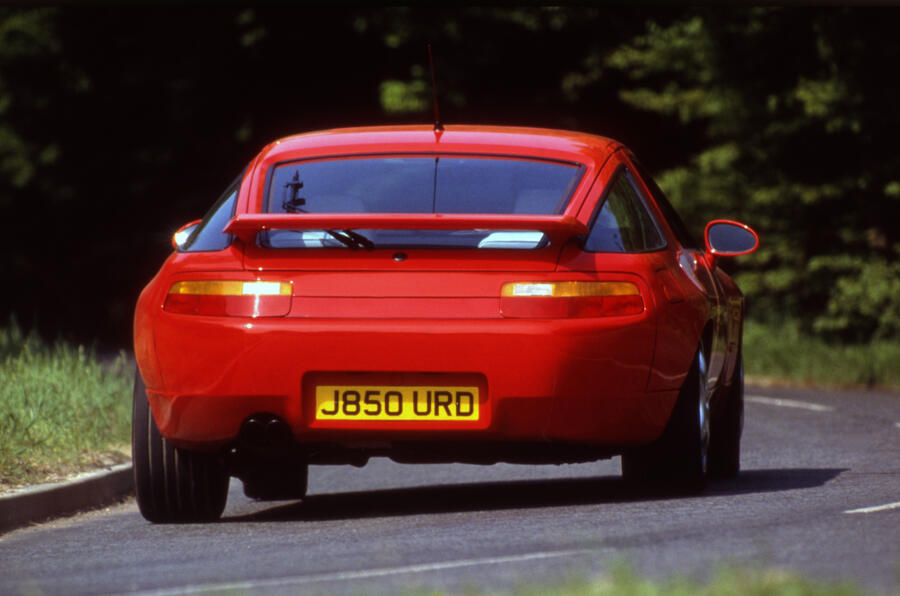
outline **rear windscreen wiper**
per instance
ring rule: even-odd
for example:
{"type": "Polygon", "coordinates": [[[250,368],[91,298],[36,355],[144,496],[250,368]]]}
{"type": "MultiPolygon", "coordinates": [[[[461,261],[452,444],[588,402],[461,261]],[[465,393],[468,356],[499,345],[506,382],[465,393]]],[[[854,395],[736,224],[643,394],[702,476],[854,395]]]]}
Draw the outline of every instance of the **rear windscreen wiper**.
{"type": "MultiPolygon", "coordinates": [[[[322,230],[346,246],[354,250],[361,248],[368,250],[373,250],[376,246],[370,239],[363,235],[350,229],[336,230],[326,229],[322,230]]],[[[282,207],[286,213],[309,213],[301,207],[306,204],[306,199],[296,196],[298,190],[304,185],[300,180],[295,180],[286,184],[291,189],[291,197],[282,201],[282,207]]]]}
{"type": "MultiPolygon", "coordinates": [[[[366,236],[351,229],[342,229],[339,233],[344,235],[348,238],[352,240],[356,245],[350,248],[357,248],[361,247],[367,250],[373,250],[375,247],[375,243],[366,236]]],[[[325,230],[325,232],[333,236],[334,236],[335,232],[334,230],[325,230]]]]}
{"type": "Polygon", "coordinates": [[[350,229],[336,230],[324,229],[323,231],[350,248],[355,250],[359,248],[364,248],[367,250],[373,250],[376,246],[370,239],[363,235],[350,229]]]}

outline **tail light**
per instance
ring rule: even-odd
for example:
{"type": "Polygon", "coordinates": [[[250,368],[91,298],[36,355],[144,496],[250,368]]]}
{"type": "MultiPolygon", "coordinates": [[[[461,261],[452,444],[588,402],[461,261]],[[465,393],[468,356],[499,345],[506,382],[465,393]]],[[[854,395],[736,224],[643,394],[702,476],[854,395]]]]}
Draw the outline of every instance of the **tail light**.
{"type": "Polygon", "coordinates": [[[592,281],[566,281],[564,282],[518,282],[504,284],[501,291],[500,309],[503,316],[513,318],[566,318],[609,317],[641,314],[644,310],[644,303],[638,287],[632,282],[592,281]]]}
{"type": "Polygon", "coordinates": [[[292,287],[290,283],[265,281],[207,281],[194,280],[176,282],[170,289],[164,304],[164,310],[171,313],[217,316],[250,317],[275,317],[288,315],[291,307],[292,287]]]}

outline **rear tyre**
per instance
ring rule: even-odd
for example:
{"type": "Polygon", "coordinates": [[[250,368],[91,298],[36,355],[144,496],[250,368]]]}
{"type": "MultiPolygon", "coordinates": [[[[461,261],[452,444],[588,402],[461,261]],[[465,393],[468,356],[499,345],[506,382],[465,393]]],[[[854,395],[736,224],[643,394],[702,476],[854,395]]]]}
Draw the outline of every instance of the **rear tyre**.
{"type": "Polygon", "coordinates": [[[736,367],[731,385],[723,389],[721,397],[723,401],[713,413],[709,460],[709,473],[711,477],[723,479],[736,477],[740,469],[740,444],[743,426],[744,406],[744,377],[742,355],[739,354],[736,367]]]}
{"type": "Polygon", "coordinates": [[[223,512],[227,498],[228,476],[223,458],[217,455],[187,451],[173,446],[160,434],[150,409],[144,384],[138,371],[135,377],[134,389],[132,443],[134,479],[138,506],[144,518],[155,523],[192,522],[205,522],[217,520],[223,512]]]}
{"type": "Polygon", "coordinates": [[[689,373],[681,389],[669,421],[661,437],[651,445],[626,453],[622,455],[622,470],[624,479],[631,484],[681,492],[699,492],[705,488],[707,479],[710,430],[709,403],[706,384],[706,359],[702,350],[699,350],[689,373]]]}

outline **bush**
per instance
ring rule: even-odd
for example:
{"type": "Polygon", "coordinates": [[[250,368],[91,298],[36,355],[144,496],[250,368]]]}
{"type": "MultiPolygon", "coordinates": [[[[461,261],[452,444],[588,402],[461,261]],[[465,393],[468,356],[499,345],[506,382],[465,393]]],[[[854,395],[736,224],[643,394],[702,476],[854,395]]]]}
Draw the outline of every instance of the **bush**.
{"type": "Polygon", "coordinates": [[[900,262],[889,262],[883,259],[867,259],[856,257],[831,258],[822,257],[811,260],[810,269],[813,273],[824,275],[834,280],[825,313],[815,319],[814,328],[817,332],[851,341],[864,341],[870,338],[879,339],[900,338],[900,262]]]}

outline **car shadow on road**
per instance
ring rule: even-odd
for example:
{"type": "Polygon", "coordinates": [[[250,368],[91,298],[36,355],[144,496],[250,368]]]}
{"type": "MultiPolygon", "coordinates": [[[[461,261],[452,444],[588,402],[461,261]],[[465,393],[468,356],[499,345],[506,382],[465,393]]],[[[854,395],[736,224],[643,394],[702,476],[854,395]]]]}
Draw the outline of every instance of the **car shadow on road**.
{"type": "Polygon", "coordinates": [[[789,490],[820,487],[849,469],[847,468],[786,468],[783,469],[742,470],[738,477],[733,479],[715,481],[710,483],[704,496],[719,496],[774,492],[789,490]]]}
{"type": "Polygon", "coordinates": [[[619,477],[601,477],[578,479],[552,479],[436,485],[432,486],[311,495],[301,501],[290,503],[273,503],[271,507],[249,514],[222,518],[224,522],[276,521],[318,521],[478,511],[526,509],[549,507],[681,499],[704,499],[712,497],[785,491],[818,487],[835,478],[847,469],[831,469],[801,468],[797,469],[772,469],[743,471],[736,479],[711,482],[706,491],[699,495],[675,494],[633,487],[627,484],[619,477]]]}

